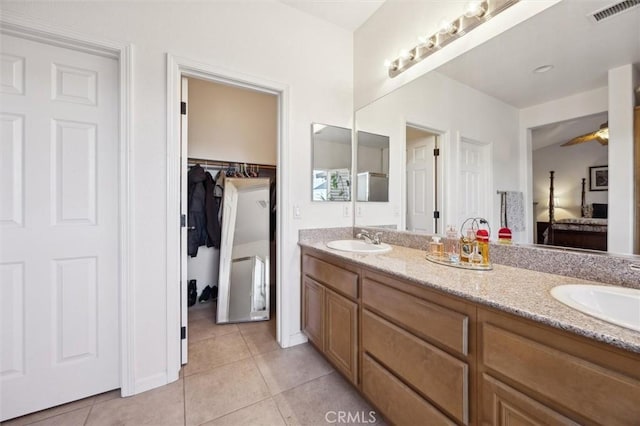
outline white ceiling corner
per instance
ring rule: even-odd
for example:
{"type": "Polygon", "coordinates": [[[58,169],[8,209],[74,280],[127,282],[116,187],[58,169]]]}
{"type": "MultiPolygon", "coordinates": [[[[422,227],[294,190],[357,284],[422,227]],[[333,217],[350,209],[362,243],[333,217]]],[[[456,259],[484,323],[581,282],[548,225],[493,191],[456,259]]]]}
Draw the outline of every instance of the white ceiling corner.
{"type": "Polygon", "coordinates": [[[363,24],[387,0],[279,0],[280,2],[338,26],[351,32],[353,32],[363,24]]]}

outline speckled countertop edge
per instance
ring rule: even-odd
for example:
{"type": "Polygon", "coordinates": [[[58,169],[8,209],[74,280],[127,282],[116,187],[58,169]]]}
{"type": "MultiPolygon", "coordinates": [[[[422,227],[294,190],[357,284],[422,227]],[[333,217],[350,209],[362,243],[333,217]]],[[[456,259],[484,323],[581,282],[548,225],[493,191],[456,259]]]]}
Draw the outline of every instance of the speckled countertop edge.
{"type": "Polygon", "coordinates": [[[447,293],[458,297],[586,337],[632,352],[640,353],[640,332],[617,326],[582,313],[559,302],[550,295],[550,289],[558,285],[577,283],[607,285],[599,282],[494,264],[494,271],[470,271],[436,264],[426,260],[424,251],[405,247],[392,245],[393,251],[383,254],[366,254],[345,252],[331,249],[326,246],[327,234],[315,240],[311,235],[307,235],[298,242],[300,246],[315,249],[353,262],[362,266],[447,293]]]}

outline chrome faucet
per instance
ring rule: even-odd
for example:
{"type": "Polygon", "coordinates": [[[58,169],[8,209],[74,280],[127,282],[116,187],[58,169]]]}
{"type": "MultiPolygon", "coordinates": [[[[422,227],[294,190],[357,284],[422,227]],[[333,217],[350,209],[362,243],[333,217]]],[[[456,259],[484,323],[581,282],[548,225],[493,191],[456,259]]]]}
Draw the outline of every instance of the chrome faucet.
{"type": "Polygon", "coordinates": [[[363,239],[368,243],[376,245],[382,244],[381,243],[380,235],[381,237],[382,233],[380,232],[375,233],[373,237],[371,237],[367,230],[360,230],[360,232],[356,234],[356,238],[359,239],[363,239]]]}

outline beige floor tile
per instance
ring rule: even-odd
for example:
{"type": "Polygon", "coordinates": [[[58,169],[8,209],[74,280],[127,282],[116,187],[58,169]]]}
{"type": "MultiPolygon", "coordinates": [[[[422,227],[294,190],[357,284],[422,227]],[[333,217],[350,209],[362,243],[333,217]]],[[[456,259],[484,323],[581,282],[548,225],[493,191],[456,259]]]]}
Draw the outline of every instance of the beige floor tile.
{"type": "Polygon", "coordinates": [[[30,424],[36,422],[62,414],[80,409],[80,408],[89,407],[93,404],[95,396],[86,398],[40,411],[10,420],[2,423],[2,426],[20,426],[30,424]]]}
{"type": "Polygon", "coordinates": [[[110,391],[100,394],[96,395],[94,398],[94,404],[104,402],[121,397],[121,390],[119,389],[115,389],[117,390],[110,391]]]}
{"type": "Polygon", "coordinates": [[[274,400],[270,398],[256,404],[246,407],[217,419],[203,424],[206,426],[236,426],[240,425],[263,426],[285,426],[286,424],[283,419],[274,400]]]}
{"type": "Polygon", "coordinates": [[[215,319],[216,304],[211,302],[205,303],[198,303],[188,308],[187,315],[189,320],[196,319],[207,318],[211,319],[215,319]]]}
{"type": "Polygon", "coordinates": [[[105,425],[133,426],[144,425],[162,426],[184,425],[184,404],[183,379],[175,382],[131,397],[114,399],[94,405],[86,422],[86,426],[105,425]]]}
{"type": "Polygon", "coordinates": [[[265,332],[271,332],[275,337],[276,323],[275,318],[273,315],[269,321],[261,321],[238,323],[237,325],[239,329],[243,334],[248,333],[252,333],[260,331],[265,332]]]}
{"type": "Polygon", "coordinates": [[[183,373],[185,377],[193,374],[210,370],[216,367],[250,357],[251,354],[244,340],[239,332],[223,335],[200,341],[189,343],[188,362],[183,369],[183,373]]]}
{"type": "Polygon", "coordinates": [[[89,414],[91,407],[85,407],[80,409],[62,414],[52,417],[30,424],[30,426],[83,426],[89,414]]]}
{"type": "Polygon", "coordinates": [[[256,356],[254,358],[273,396],[281,392],[329,373],[334,370],[329,363],[314,349],[307,343],[278,351],[274,351],[256,356]]]}
{"type": "Polygon", "coordinates": [[[279,345],[276,340],[275,336],[271,332],[259,331],[248,333],[249,332],[241,333],[252,355],[256,355],[281,349],[279,345]]]}
{"type": "Polygon", "coordinates": [[[269,397],[269,391],[253,360],[250,358],[216,368],[208,372],[185,377],[186,421],[187,425],[198,425],[204,422],[213,420],[237,410],[256,403],[269,397]]]}
{"type": "Polygon", "coordinates": [[[238,332],[238,328],[236,324],[231,324],[217,325],[214,320],[207,318],[201,318],[194,320],[189,319],[188,326],[188,339],[189,343],[200,341],[209,338],[223,335],[238,332]]]}
{"type": "Polygon", "coordinates": [[[303,425],[348,424],[352,425],[365,424],[369,425],[376,424],[385,424],[381,416],[377,414],[374,410],[339,373],[334,372],[277,395],[273,397],[288,425],[303,425]]]}

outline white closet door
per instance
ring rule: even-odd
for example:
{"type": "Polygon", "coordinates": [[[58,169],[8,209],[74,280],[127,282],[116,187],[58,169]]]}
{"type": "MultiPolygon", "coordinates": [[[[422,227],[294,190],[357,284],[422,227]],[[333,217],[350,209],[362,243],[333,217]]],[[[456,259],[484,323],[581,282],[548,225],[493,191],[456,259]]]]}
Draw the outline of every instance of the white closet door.
{"type": "Polygon", "coordinates": [[[491,188],[489,184],[489,171],[491,170],[489,156],[490,144],[483,144],[465,139],[461,137],[459,156],[459,172],[460,170],[458,191],[459,203],[459,213],[457,223],[461,223],[466,219],[472,217],[479,217],[490,218],[489,203],[491,199],[491,188]]]}
{"type": "Polygon", "coordinates": [[[435,233],[433,216],[434,208],[434,186],[435,184],[433,163],[434,161],[433,151],[435,147],[435,136],[418,139],[415,143],[407,144],[407,230],[416,232],[435,233]]]}
{"type": "Polygon", "coordinates": [[[0,128],[0,330],[0,403],[2,420],[71,401],[119,387],[118,245],[118,62],[113,59],[3,35],[1,47],[0,128]]]}

